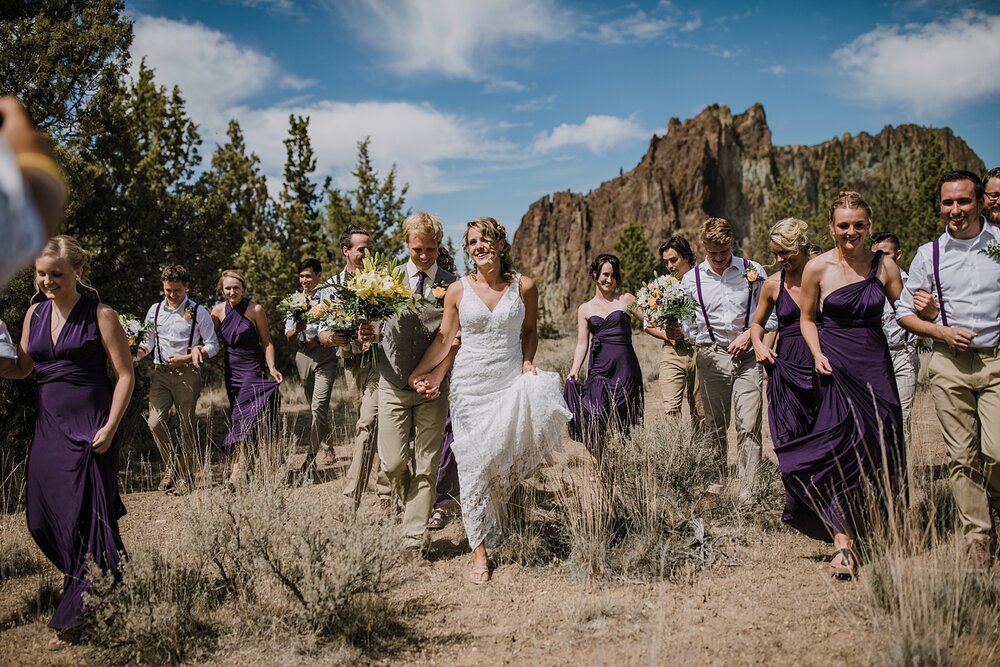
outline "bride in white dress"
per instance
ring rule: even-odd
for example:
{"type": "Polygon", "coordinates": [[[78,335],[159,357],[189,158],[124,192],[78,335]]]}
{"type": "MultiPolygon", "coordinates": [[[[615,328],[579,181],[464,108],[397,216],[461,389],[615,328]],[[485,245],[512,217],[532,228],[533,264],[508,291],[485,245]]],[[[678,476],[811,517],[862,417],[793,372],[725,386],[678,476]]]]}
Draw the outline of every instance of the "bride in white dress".
{"type": "Polygon", "coordinates": [[[409,380],[419,393],[429,396],[437,394],[440,377],[430,373],[447,356],[461,328],[461,345],[455,358],[450,383],[449,405],[455,439],[452,447],[458,467],[463,519],[474,562],[469,581],[479,584],[490,581],[487,549],[499,545],[504,510],[515,488],[546,462],[551,463],[551,451],[561,448],[562,426],[572,417],[562,397],[561,380],[557,373],[538,370],[532,365],[537,346],[537,289],[532,280],[511,271],[505,229],[492,218],[481,218],[468,223],[464,244],[475,271],[449,286],[445,298],[443,319],[438,335],[409,380]]]}

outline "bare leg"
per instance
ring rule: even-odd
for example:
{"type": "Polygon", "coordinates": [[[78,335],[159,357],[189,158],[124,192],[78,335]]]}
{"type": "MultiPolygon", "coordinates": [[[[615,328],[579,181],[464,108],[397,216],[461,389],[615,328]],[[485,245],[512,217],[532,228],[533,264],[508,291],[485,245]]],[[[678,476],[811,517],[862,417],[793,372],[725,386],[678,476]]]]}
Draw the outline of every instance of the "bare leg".
{"type": "Polygon", "coordinates": [[[838,576],[855,577],[857,570],[857,565],[855,557],[852,551],[849,537],[843,533],[836,533],[834,536],[834,545],[837,552],[831,561],[830,566],[838,576]]]}

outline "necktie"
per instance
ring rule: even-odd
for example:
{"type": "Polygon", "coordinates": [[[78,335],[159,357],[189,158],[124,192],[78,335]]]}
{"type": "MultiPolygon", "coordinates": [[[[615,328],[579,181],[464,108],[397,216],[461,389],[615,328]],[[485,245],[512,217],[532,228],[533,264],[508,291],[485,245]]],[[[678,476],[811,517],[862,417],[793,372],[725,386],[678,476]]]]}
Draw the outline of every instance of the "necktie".
{"type": "Polygon", "coordinates": [[[427,274],[420,270],[417,275],[417,283],[414,292],[418,297],[423,297],[424,293],[424,289],[425,279],[427,278],[427,274]]]}

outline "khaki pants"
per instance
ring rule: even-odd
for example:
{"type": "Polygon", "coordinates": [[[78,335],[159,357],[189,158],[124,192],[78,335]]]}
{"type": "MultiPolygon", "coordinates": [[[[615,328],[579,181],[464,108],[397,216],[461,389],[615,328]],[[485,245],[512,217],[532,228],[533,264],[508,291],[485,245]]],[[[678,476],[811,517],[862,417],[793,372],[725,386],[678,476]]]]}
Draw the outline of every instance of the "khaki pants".
{"type": "Polygon", "coordinates": [[[721,474],[725,472],[728,459],[727,430],[733,406],[735,409],[735,425],[737,433],[737,475],[741,488],[741,495],[749,493],[756,481],[757,471],[761,458],[762,400],[762,372],[751,349],[738,357],[733,357],[723,348],[713,346],[699,346],[696,356],[696,363],[699,375],[702,401],[705,413],[705,431],[710,443],[716,448],[721,474]]]}
{"type": "Polygon", "coordinates": [[[314,459],[320,449],[328,449],[331,432],[330,411],[330,398],[333,385],[338,373],[338,357],[333,355],[319,363],[308,355],[300,351],[295,356],[296,367],[301,380],[306,400],[310,404],[311,416],[311,423],[308,447],[308,456],[314,459]]]}
{"type": "Polygon", "coordinates": [[[904,427],[904,435],[907,446],[911,445],[911,412],[917,386],[917,380],[920,363],[914,346],[909,346],[898,350],[890,350],[894,371],[896,385],[898,390],[902,411],[904,427]]]}
{"type": "MultiPolygon", "coordinates": [[[[353,499],[356,507],[360,504],[362,496],[367,487],[369,477],[373,466],[378,459],[377,450],[379,387],[380,375],[376,369],[360,369],[360,356],[345,360],[345,373],[352,395],[354,407],[358,415],[350,465],[346,474],[346,483],[343,491],[344,495],[353,499]]],[[[379,464],[376,485],[377,494],[383,498],[390,498],[390,486],[386,476],[379,464]]]]}
{"type": "Polygon", "coordinates": [[[659,367],[659,381],[665,413],[670,417],[680,417],[682,413],[682,403],[686,396],[692,427],[697,428],[704,418],[697,367],[695,359],[696,355],[695,348],[689,342],[684,350],[678,350],[671,344],[665,343],[662,348],[659,367]]]}
{"type": "Polygon", "coordinates": [[[989,507],[1000,510],[1000,420],[1000,355],[995,348],[989,350],[956,352],[941,343],[935,343],[928,370],[933,400],[948,453],[949,476],[963,533],[968,541],[990,539],[993,530],[989,507]]]}
{"type": "Polygon", "coordinates": [[[400,389],[382,377],[379,384],[379,405],[378,452],[394,495],[403,501],[402,533],[404,547],[424,548],[428,542],[426,526],[435,498],[436,480],[448,405],[447,394],[428,402],[412,389],[400,389]],[[409,441],[411,431],[415,433],[412,448],[409,441]]]}
{"type": "Polygon", "coordinates": [[[163,365],[154,365],[149,392],[149,412],[147,422],[163,462],[171,476],[193,485],[198,452],[197,445],[195,410],[201,387],[201,372],[190,364],[171,369],[163,365]],[[166,421],[171,407],[175,409],[179,420],[181,436],[179,450],[168,430],[166,421]]]}

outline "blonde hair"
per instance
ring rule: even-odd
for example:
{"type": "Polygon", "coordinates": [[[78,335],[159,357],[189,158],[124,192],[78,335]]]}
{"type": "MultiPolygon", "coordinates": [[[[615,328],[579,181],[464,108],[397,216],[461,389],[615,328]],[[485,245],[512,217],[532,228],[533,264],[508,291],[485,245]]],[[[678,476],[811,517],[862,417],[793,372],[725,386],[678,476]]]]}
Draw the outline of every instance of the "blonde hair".
{"type": "Polygon", "coordinates": [[[408,241],[411,235],[415,234],[419,236],[434,238],[436,242],[440,244],[443,238],[443,227],[439,218],[432,213],[426,212],[418,212],[410,215],[404,220],[402,227],[403,237],[404,241],[408,241]]]}
{"type": "Polygon", "coordinates": [[[828,222],[832,224],[834,220],[834,214],[837,209],[862,209],[865,213],[865,218],[870,223],[872,219],[872,210],[868,203],[864,200],[858,192],[852,191],[842,191],[829,207],[828,216],[828,222]]]}
{"type": "Polygon", "coordinates": [[[770,230],[768,239],[786,251],[804,250],[809,245],[808,232],[808,224],[800,219],[790,217],[779,221],[770,230]]]}
{"type": "Polygon", "coordinates": [[[217,283],[217,290],[222,293],[224,278],[232,278],[236,279],[240,282],[245,294],[247,291],[247,282],[245,278],[241,273],[234,269],[227,269],[222,272],[217,283]]]}
{"type": "MultiPolygon", "coordinates": [[[[508,282],[512,280],[514,273],[511,260],[509,255],[510,245],[507,240],[505,227],[492,217],[481,217],[468,222],[463,241],[463,247],[468,256],[468,238],[470,230],[475,229],[480,232],[483,238],[493,244],[497,251],[500,261],[500,271],[502,279],[508,282]]],[[[473,264],[473,271],[477,270],[473,264]]]]}
{"type": "MultiPolygon", "coordinates": [[[[100,300],[99,293],[86,279],[86,274],[90,267],[92,255],[89,251],[83,249],[74,237],[66,235],[58,235],[51,238],[44,246],[39,254],[39,257],[45,256],[62,258],[66,260],[74,270],[80,271],[79,285],[93,292],[96,298],[100,300]]],[[[36,291],[31,301],[35,301],[41,292],[36,282],[36,291]]]]}
{"type": "Polygon", "coordinates": [[[720,245],[732,245],[734,240],[734,236],[731,225],[727,219],[717,217],[713,217],[706,220],[702,225],[700,233],[700,239],[702,243],[710,243],[720,245]]]}

